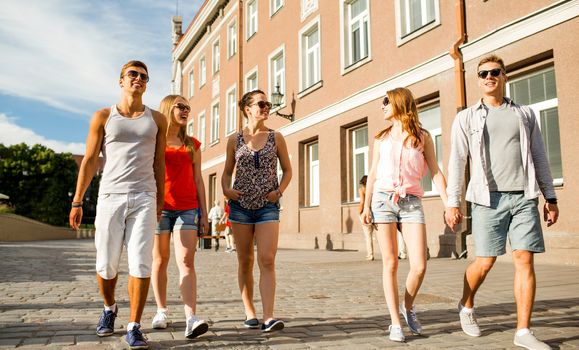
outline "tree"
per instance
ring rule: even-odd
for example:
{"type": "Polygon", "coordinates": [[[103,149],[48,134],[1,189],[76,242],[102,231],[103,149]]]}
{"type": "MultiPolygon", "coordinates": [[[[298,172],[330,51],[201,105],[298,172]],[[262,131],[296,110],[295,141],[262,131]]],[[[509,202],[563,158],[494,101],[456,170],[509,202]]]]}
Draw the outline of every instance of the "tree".
{"type": "Polygon", "coordinates": [[[74,193],[77,168],[75,161],[70,153],[57,153],[46,147],[38,144],[30,147],[22,143],[8,147],[0,143],[0,192],[10,196],[9,202],[16,209],[14,213],[54,225],[66,225],[68,221],[68,215],[70,208],[70,193],[74,193]]]}

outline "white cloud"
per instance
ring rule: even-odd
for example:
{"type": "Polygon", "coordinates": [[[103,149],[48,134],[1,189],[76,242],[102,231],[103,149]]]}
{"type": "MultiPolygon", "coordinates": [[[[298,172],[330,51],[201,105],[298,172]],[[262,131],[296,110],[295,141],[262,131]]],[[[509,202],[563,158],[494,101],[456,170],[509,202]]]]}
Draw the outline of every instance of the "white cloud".
{"type": "Polygon", "coordinates": [[[37,144],[43,145],[59,153],[62,152],[69,152],[73,154],[84,154],[85,150],[85,144],[81,143],[68,143],[55,140],[51,140],[37,134],[32,130],[18,126],[15,122],[16,118],[12,118],[4,114],[0,113],[0,142],[7,146],[24,143],[30,146],[37,144]]]}

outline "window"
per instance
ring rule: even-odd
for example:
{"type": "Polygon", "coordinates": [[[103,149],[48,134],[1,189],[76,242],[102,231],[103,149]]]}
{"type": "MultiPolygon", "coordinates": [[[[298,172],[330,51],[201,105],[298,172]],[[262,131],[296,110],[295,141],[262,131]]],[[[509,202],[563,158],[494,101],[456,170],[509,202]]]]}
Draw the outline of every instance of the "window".
{"type": "Polygon", "coordinates": [[[314,25],[305,30],[301,37],[301,45],[300,49],[301,55],[301,90],[304,90],[320,81],[321,62],[320,57],[320,43],[319,18],[314,25]]]}
{"type": "Polygon", "coordinates": [[[284,95],[284,99],[281,101],[282,107],[285,103],[285,58],[283,45],[280,49],[270,56],[269,63],[270,80],[269,82],[270,100],[272,100],[271,94],[276,90],[277,86],[279,86],[279,91],[284,95]]]}
{"type": "Polygon", "coordinates": [[[205,149],[206,137],[205,139],[206,131],[206,125],[205,110],[198,115],[198,139],[201,143],[201,149],[205,149]]]}
{"type": "Polygon", "coordinates": [[[274,15],[276,13],[282,8],[284,4],[284,0],[270,0],[270,17],[274,15]]]}
{"type": "Polygon", "coordinates": [[[213,72],[214,74],[218,72],[220,69],[220,45],[218,40],[214,42],[213,47],[213,72]]]}
{"type": "Polygon", "coordinates": [[[199,66],[200,66],[199,70],[200,74],[199,75],[200,82],[199,84],[201,88],[206,82],[206,64],[205,57],[202,57],[200,60],[199,66]]]}
{"type": "Polygon", "coordinates": [[[409,40],[418,36],[440,24],[439,5],[439,0],[396,0],[396,7],[398,26],[397,28],[398,36],[397,40],[399,45],[409,40]]]}
{"type": "Polygon", "coordinates": [[[189,98],[193,97],[194,95],[194,89],[195,85],[194,76],[194,72],[192,69],[189,74],[189,98]]]}
{"type": "Polygon", "coordinates": [[[217,179],[217,174],[211,174],[209,175],[208,188],[209,192],[208,194],[208,198],[210,206],[212,207],[216,199],[217,179]]]}
{"type": "Polygon", "coordinates": [[[555,72],[553,66],[549,68],[534,72],[515,78],[508,82],[507,87],[507,95],[513,99],[517,104],[528,105],[534,112],[538,120],[547,155],[549,162],[552,175],[554,179],[554,184],[559,185],[563,184],[563,177],[559,128],[558,111],[558,100],[556,90],[555,72]]]}
{"type": "Polygon", "coordinates": [[[258,76],[257,67],[256,67],[246,75],[246,85],[245,92],[253,91],[254,90],[258,89],[258,76]]]}
{"type": "Polygon", "coordinates": [[[247,26],[246,40],[250,39],[258,30],[258,0],[252,0],[247,3],[247,23],[246,28],[247,26]]]}
{"type": "MultiPolygon", "coordinates": [[[[437,102],[437,104],[424,107],[419,110],[419,118],[424,129],[428,130],[432,138],[434,145],[436,157],[440,169],[443,169],[442,162],[442,138],[441,119],[440,106],[437,102]]],[[[426,195],[437,195],[438,193],[431,178],[430,172],[427,168],[426,176],[420,181],[426,195]]]]}
{"type": "Polygon", "coordinates": [[[348,67],[369,57],[370,43],[370,33],[368,0],[355,0],[351,1],[343,0],[344,32],[344,56],[345,66],[348,67]]]}
{"type": "Polygon", "coordinates": [[[301,0],[301,17],[302,21],[308,16],[312,13],[316,11],[318,7],[318,0],[301,0]]]}
{"type": "Polygon", "coordinates": [[[359,181],[363,176],[368,174],[368,154],[369,150],[368,145],[368,129],[367,125],[351,129],[352,161],[352,191],[354,200],[360,200],[358,191],[359,181]]]}
{"type": "Polygon", "coordinates": [[[319,205],[320,194],[319,189],[319,171],[318,148],[318,141],[306,145],[307,152],[308,174],[308,189],[309,197],[308,206],[315,206],[319,205]]]}
{"type": "Polygon", "coordinates": [[[194,137],[194,119],[192,118],[188,121],[187,128],[187,135],[192,137],[193,135],[194,137]]]}
{"type": "Polygon", "coordinates": [[[226,94],[227,98],[226,127],[226,135],[229,135],[235,132],[236,127],[237,115],[237,94],[236,90],[237,90],[235,86],[231,87],[226,94]]]}
{"type": "Polygon", "coordinates": [[[212,107],[211,122],[211,126],[210,143],[212,144],[218,141],[219,139],[219,104],[217,101],[212,107]]]}
{"type": "Polygon", "coordinates": [[[234,20],[229,24],[228,29],[228,58],[232,57],[237,51],[237,22],[238,21],[234,20]]]}

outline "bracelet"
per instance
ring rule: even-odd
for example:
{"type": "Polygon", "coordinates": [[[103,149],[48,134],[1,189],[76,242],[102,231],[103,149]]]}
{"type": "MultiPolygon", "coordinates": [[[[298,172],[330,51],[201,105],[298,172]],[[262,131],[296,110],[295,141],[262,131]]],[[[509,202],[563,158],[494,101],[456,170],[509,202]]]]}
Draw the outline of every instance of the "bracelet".
{"type": "Polygon", "coordinates": [[[74,208],[82,208],[83,202],[72,202],[71,207],[74,208]]]}
{"type": "Polygon", "coordinates": [[[557,205],[557,198],[546,198],[546,202],[549,204],[553,204],[557,205]]]}

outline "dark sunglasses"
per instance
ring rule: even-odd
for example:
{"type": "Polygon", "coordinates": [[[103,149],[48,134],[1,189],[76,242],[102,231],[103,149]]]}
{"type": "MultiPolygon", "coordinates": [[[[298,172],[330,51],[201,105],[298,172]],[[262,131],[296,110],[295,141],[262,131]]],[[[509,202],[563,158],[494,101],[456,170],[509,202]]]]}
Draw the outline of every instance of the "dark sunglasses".
{"type": "Polygon", "coordinates": [[[190,106],[187,105],[183,103],[178,103],[173,106],[175,107],[182,111],[186,112],[190,112],[191,109],[190,106]]]}
{"type": "Polygon", "coordinates": [[[386,96],[383,100],[382,105],[383,103],[384,108],[385,107],[390,103],[389,100],[388,96],[386,96]]]}
{"type": "Polygon", "coordinates": [[[259,101],[250,105],[251,106],[256,105],[261,109],[267,108],[270,109],[272,108],[272,103],[271,103],[267,101],[259,101]]]}
{"type": "Polygon", "coordinates": [[[502,69],[498,68],[494,68],[496,69],[487,70],[483,70],[479,71],[478,72],[477,74],[479,78],[484,79],[488,76],[489,72],[492,77],[497,77],[502,73],[502,69]]]}
{"type": "Polygon", "coordinates": [[[149,80],[149,76],[145,73],[140,73],[134,70],[129,70],[125,75],[130,77],[131,79],[135,79],[140,76],[140,80],[146,82],[150,81],[149,80]]]}

